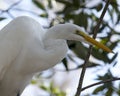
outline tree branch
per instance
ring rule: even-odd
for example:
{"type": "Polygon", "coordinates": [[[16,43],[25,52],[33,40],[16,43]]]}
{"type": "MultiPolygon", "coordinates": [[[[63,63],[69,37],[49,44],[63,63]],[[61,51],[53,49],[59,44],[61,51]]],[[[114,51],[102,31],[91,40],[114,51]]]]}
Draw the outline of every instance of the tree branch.
{"type": "Polygon", "coordinates": [[[11,18],[15,18],[14,17],[10,12],[11,9],[18,5],[18,4],[22,2],[22,0],[20,0],[16,2],[10,6],[8,6],[10,7],[5,10],[0,9],[0,13],[1,11],[0,15],[4,14],[2,13],[7,13],[11,18]]]}
{"type": "Polygon", "coordinates": [[[11,5],[7,10],[9,10],[21,3],[23,0],[20,0],[16,2],[11,5]]]}
{"type": "Polygon", "coordinates": [[[105,83],[108,83],[114,81],[120,80],[120,78],[111,78],[113,79],[109,79],[95,83],[82,88],[81,91],[85,91],[84,90],[92,87],[98,85],[105,83]]]}
{"type": "MultiPolygon", "coordinates": [[[[75,95],[76,96],[80,96],[82,90],[82,86],[85,74],[87,66],[87,64],[89,60],[90,55],[92,51],[92,46],[90,45],[87,56],[86,56],[83,68],[82,67],[82,71],[80,77],[78,86],[77,91],[75,95]]],[[[99,30],[100,25],[103,20],[103,18],[107,10],[109,4],[111,0],[107,0],[106,4],[103,10],[99,20],[93,32],[94,35],[93,36],[94,40],[95,39],[97,35],[97,31],[99,30]]]]}
{"type": "Polygon", "coordinates": [[[23,9],[19,8],[13,8],[13,10],[20,11],[22,11],[30,13],[34,15],[37,15],[38,17],[38,13],[34,12],[30,10],[23,9]]]}

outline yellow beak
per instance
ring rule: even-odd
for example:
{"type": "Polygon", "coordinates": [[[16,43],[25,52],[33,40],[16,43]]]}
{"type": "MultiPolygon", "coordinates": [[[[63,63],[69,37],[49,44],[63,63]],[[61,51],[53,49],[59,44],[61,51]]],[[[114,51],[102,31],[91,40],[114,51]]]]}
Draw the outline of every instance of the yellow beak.
{"type": "Polygon", "coordinates": [[[86,34],[85,33],[80,31],[76,31],[76,34],[78,34],[83,37],[86,41],[102,49],[107,52],[114,53],[113,51],[101,43],[100,43],[86,34]]]}

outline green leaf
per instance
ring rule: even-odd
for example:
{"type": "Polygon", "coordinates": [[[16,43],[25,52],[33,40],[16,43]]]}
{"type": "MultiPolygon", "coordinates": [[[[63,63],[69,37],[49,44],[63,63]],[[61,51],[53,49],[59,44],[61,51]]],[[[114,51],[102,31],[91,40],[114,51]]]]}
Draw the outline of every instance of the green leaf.
{"type": "Polygon", "coordinates": [[[73,5],[78,8],[79,8],[80,4],[80,0],[73,0],[73,5]]]}
{"type": "Polygon", "coordinates": [[[120,88],[117,92],[118,96],[120,96],[120,88]]]}
{"type": "Polygon", "coordinates": [[[86,30],[88,26],[88,15],[85,13],[81,12],[80,14],[76,15],[74,15],[74,23],[85,28],[86,30]]]}
{"type": "MultiPolygon", "coordinates": [[[[69,20],[74,18],[74,14],[66,14],[65,18],[63,18],[67,21],[69,21],[69,20]]],[[[59,14],[59,13],[58,12],[58,14],[59,14]]]]}
{"type": "Polygon", "coordinates": [[[96,10],[99,11],[101,11],[102,7],[103,9],[103,4],[100,3],[97,7],[96,5],[96,10]]]}
{"type": "Polygon", "coordinates": [[[47,18],[48,18],[48,14],[46,13],[42,13],[44,14],[40,14],[40,17],[47,18]]]}
{"type": "Polygon", "coordinates": [[[37,84],[37,81],[35,80],[31,80],[31,84],[37,84]]]}
{"type": "Polygon", "coordinates": [[[42,85],[39,86],[39,87],[44,90],[48,92],[50,92],[50,91],[49,87],[42,85]]]}
{"type": "Polygon", "coordinates": [[[111,49],[113,49],[117,46],[118,42],[117,40],[116,42],[112,42],[110,46],[108,47],[111,49]]]}
{"type": "MultiPolygon", "coordinates": [[[[108,69],[107,73],[106,73],[102,76],[98,76],[96,80],[106,80],[111,78],[115,78],[114,77],[109,69],[108,69]]],[[[108,82],[111,83],[113,82],[108,82]]],[[[107,85],[106,84],[106,86],[107,86],[107,85]]]]}
{"type": "Polygon", "coordinates": [[[80,58],[84,60],[88,50],[89,49],[84,46],[83,45],[82,43],[78,42],[76,42],[75,48],[72,49],[75,54],[80,58]]]}
{"type": "Polygon", "coordinates": [[[53,9],[52,0],[48,0],[48,6],[51,10],[52,7],[53,9]]]}
{"type": "Polygon", "coordinates": [[[93,92],[93,94],[97,94],[99,92],[104,90],[105,89],[104,86],[100,86],[96,88],[93,92]]]}
{"type": "Polygon", "coordinates": [[[56,0],[57,2],[67,5],[65,6],[70,6],[72,3],[68,0],[69,1],[65,0],[56,0]]]}
{"type": "Polygon", "coordinates": [[[112,96],[112,94],[114,90],[111,88],[109,88],[105,95],[106,96],[112,96]]]}
{"type": "Polygon", "coordinates": [[[92,54],[94,57],[97,58],[98,60],[101,60],[104,61],[105,63],[109,63],[110,62],[110,59],[107,57],[107,53],[106,52],[102,51],[102,49],[99,50],[98,48],[95,48],[94,46],[93,51],[92,51],[92,54]],[[101,51],[100,50],[101,50],[101,51]],[[102,52],[101,51],[102,51],[102,52]]]}
{"type": "Polygon", "coordinates": [[[119,7],[118,6],[120,5],[117,4],[117,0],[112,0],[110,3],[117,13],[119,13],[119,7]]]}
{"type": "MultiPolygon", "coordinates": [[[[73,6],[66,6],[63,11],[64,15],[65,13],[65,18],[67,14],[70,14],[74,12],[74,10],[75,12],[77,8],[73,6]]],[[[74,13],[74,15],[75,15],[75,14],[74,13]]]]}
{"type": "Polygon", "coordinates": [[[43,10],[45,10],[45,7],[40,1],[36,0],[32,0],[33,3],[39,8],[43,10]]]}
{"type": "Polygon", "coordinates": [[[117,96],[120,96],[120,82],[119,85],[118,89],[116,93],[119,95],[117,96]]]}
{"type": "Polygon", "coordinates": [[[94,6],[89,8],[90,9],[94,9],[98,11],[101,11],[103,7],[103,6],[102,2],[94,6]]]}
{"type": "Polygon", "coordinates": [[[117,14],[117,19],[115,25],[119,24],[120,20],[120,14],[119,13],[115,13],[117,14]]]}

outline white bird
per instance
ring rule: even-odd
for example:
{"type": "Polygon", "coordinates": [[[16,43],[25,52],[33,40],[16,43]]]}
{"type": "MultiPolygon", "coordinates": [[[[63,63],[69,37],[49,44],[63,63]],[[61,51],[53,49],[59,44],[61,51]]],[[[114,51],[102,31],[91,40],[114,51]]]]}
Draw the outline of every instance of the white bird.
{"type": "Polygon", "coordinates": [[[41,71],[48,69],[52,67],[61,61],[66,55],[68,50],[68,46],[67,45],[66,40],[73,40],[87,42],[97,46],[108,52],[112,52],[111,50],[102,44],[99,43],[84,33],[82,28],[76,25],[68,23],[66,24],[59,24],[55,26],[52,27],[46,31],[42,29],[41,25],[38,22],[31,18],[26,16],[20,16],[22,17],[18,17],[5,26],[0,32],[0,96],[17,96],[17,93],[22,91],[23,89],[27,83],[32,77],[36,72],[41,71]]]}

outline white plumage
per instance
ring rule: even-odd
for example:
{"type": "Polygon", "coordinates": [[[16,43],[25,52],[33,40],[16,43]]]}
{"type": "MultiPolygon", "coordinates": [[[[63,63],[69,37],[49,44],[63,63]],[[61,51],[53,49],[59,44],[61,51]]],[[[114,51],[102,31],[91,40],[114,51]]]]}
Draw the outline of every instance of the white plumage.
{"type": "Polygon", "coordinates": [[[68,48],[68,47],[66,43],[66,39],[68,40],[87,41],[88,43],[88,40],[84,40],[87,38],[84,38],[83,33],[81,36],[76,33],[77,29],[79,31],[83,31],[81,28],[76,25],[72,24],[60,24],[53,27],[52,27],[46,31],[42,29],[39,23],[30,17],[23,16],[15,19],[5,26],[0,32],[0,96],[17,96],[17,93],[21,91],[32,77],[34,73],[45,70],[52,67],[56,64],[60,62],[66,55],[68,48]]]}

